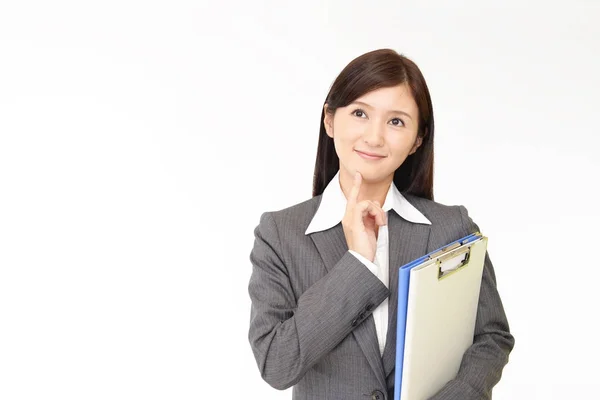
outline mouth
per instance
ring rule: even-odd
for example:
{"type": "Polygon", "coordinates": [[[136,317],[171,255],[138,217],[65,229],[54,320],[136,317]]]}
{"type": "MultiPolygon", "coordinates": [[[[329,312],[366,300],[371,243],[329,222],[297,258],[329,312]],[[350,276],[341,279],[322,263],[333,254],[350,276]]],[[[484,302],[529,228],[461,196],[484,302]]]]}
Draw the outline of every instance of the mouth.
{"type": "Polygon", "coordinates": [[[379,160],[385,158],[385,156],[380,155],[372,153],[363,152],[356,150],[354,150],[358,155],[365,159],[372,160],[379,160]]]}

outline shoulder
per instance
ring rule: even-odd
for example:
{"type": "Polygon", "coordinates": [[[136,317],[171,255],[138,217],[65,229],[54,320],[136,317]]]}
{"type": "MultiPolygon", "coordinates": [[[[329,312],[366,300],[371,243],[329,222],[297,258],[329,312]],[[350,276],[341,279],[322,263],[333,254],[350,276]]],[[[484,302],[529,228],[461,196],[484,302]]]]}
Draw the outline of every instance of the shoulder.
{"type": "Polygon", "coordinates": [[[293,230],[304,233],[308,227],[319,206],[322,196],[323,195],[319,195],[287,207],[282,209],[266,211],[263,212],[260,218],[260,225],[270,224],[290,230],[293,230]]]}
{"type": "Polygon", "coordinates": [[[470,217],[467,208],[463,205],[451,205],[445,204],[410,194],[402,193],[405,198],[431,221],[432,225],[438,228],[449,231],[460,230],[466,234],[470,233],[478,229],[470,217]]]}

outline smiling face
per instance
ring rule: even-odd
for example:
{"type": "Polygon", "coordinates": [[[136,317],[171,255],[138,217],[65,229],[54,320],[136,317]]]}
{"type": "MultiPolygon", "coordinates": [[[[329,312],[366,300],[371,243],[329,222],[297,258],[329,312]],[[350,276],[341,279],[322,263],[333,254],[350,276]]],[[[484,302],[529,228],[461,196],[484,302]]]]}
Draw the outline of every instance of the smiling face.
{"type": "Polygon", "coordinates": [[[394,173],[410,154],[414,153],[421,144],[421,138],[417,138],[418,126],[418,108],[406,83],[398,86],[378,89],[365,94],[347,106],[338,108],[333,116],[325,112],[324,124],[328,136],[332,138],[340,163],[340,179],[351,182],[356,171],[362,173],[364,183],[391,183],[394,173]]]}

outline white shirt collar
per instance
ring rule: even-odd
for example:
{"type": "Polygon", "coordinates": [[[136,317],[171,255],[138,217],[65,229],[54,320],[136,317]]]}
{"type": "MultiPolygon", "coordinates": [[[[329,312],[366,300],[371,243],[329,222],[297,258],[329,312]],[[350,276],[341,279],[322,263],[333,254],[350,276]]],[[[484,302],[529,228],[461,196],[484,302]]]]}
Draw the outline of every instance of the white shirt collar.
{"type": "MultiPolygon", "coordinates": [[[[307,235],[311,233],[328,229],[333,227],[341,221],[345,212],[347,200],[341,189],[339,180],[340,172],[338,171],[323,192],[320,204],[314,216],[305,233],[307,235]]],[[[393,208],[403,219],[411,222],[431,225],[431,222],[403,196],[392,181],[389,189],[382,209],[386,212],[393,208]]]]}

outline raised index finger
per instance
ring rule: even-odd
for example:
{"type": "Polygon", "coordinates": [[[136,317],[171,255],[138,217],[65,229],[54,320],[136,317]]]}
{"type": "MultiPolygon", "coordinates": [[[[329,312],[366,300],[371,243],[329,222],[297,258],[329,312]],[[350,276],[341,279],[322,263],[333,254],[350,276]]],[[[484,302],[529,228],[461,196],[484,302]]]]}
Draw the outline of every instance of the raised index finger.
{"type": "Polygon", "coordinates": [[[354,178],[353,185],[350,192],[347,205],[352,207],[356,204],[361,185],[362,179],[362,175],[357,171],[354,178]]]}

